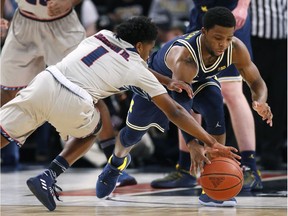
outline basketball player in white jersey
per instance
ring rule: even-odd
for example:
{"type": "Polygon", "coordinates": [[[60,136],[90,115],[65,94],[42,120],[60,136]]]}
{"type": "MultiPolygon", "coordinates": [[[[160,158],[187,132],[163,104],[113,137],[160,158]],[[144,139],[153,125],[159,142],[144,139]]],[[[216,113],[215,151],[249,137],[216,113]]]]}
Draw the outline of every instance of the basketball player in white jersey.
{"type": "MultiPolygon", "coordinates": [[[[56,207],[53,195],[57,195],[55,188],[56,178],[77,160],[87,152],[95,140],[95,136],[101,127],[101,114],[98,110],[100,99],[116,94],[124,90],[131,89],[150,100],[150,99],[166,114],[168,118],[180,128],[207,144],[215,154],[237,159],[241,158],[232,151],[237,152],[236,148],[225,146],[219,143],[203,129],[185,109],[177,103],[168,95],[166,90],[149,70],[146,61],[150,52],[154,45],[157,34],[157,28],[147,17],[135,17],[120,24],[116,29],[116,33],[104,30],[86,39],[60,62],[55,65],[49,67],[34,78],[32,82],[27,87],[20,91],[14,99],[7,103],[0,109],[1,120],[1,148],[8,144],[8,140],[17,142],[21,146],[32,132],[46,121],[50,122],[60,134],[63,139],[70,137],[63,150],[48,169],[38,176],[28,179],[27,184],[33,194],[52,212],[56,207]],[[47,187],[42,187],[41,181],[46,183],[47,187]]],[[[203,170],[202,162],[210,163],[204,152],[204,147],[200,145],[191,150],[199,152],[198,165],[203,170]]],[[[188,85],[183,83],[182,87],[192,98],[192,93],[188,85]]],[[[170,84],[163,77],[159,77],[164,84],[170,84]]],[[[167,85],[172,91],[171,86],[167,85]]]]}

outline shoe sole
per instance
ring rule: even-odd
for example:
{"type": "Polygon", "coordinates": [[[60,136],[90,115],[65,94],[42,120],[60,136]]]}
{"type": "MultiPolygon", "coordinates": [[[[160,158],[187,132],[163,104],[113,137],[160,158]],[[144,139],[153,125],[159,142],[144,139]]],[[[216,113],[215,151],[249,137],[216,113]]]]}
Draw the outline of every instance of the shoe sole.
{"type": "Polygon", "coordinates": [[[199,204],[204,205],[202,206],[217,207],[234,207],[238,204],[232,201],[225,201],[225,204],[216,203],[212,202],[204,202],[200,200],[199,199],[199,204]]]}
{"type": "MultiPolygon", "coordinates": [[[[51,202],[50,201],[47,197],[45,197],[38,195],[38,193],[36,187],[34,186],[34,182],[33,180],[35,179],[31,178],[26,181],[26,183],[27,185],[30,190],[39,201],[50,211],[52,211],[56,209],[56,206],[46,205],[47,202],[51,202]]],[[[38,184],[36,181],[35,184],[38,184]]],[[[39,186],[40,188],[40,185],[39,186]]]]}

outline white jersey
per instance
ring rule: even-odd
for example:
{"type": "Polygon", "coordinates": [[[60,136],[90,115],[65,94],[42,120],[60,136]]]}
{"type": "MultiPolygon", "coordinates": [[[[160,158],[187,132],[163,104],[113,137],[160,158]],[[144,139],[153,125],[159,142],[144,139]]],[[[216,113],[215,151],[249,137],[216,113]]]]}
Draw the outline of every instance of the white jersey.
{"type": "Polygon", "coordinates": [[[79,138],[85,137],[94,132],[99,126],[100,113],[95,109],[94,105],[98,100],[130,88],[130,86],[146,96],[153,97],[167,92],[165,88],[161,85],[153,74],[147,69],[147,65],[136,51],[131,44],[116,38],[112,32],[104,30],[86,39],[73,51],[69,54],[59,63],[55,66],[51,66],[36,76],[26,88],[22,89],[14,99],[2,106],[0,110],[1,120],[1,133],[9,139],[17,141],[20,145],[24,143],[28,136],[38,127],[46,121],[53,125],[60,134],[63,139],[67,139],[68,135],[79,138]]]}
{"type": "Polygon", "coordinates": [[[86,90],[92,96],[94,103],[101,99],[128,89],[130,86],[137,87],[146,92],[151,98],[153,97],[167,92],[152,73],[148,69],[147,63],[143,60],[132,45],[122,40],[116,38],[113,32],[105,30],[103,30],[98,33],[86,39],[73,51],[60,62],[56,66],[64,75],[68,80],[86,90]]]}

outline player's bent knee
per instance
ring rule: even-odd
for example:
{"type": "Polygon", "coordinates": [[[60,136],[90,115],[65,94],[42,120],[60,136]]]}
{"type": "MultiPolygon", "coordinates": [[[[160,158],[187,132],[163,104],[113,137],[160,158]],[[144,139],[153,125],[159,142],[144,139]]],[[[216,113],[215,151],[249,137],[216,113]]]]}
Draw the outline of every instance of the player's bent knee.
{"type": "Polygon", "coordinates": [[[125,147],[129,147],[139,142],[144,134],[147,132],[145,131],[137,131],[130,128],[126,126],[120,131],[120,140],[121,144],[125,147]]]}

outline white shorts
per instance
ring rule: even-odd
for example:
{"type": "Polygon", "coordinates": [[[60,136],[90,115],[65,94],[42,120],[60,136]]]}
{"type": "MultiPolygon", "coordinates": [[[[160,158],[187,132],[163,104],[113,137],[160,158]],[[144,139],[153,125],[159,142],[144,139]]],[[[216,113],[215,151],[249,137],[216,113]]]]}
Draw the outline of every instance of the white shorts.
{"type": "Polygon", "coordinates": [[[31,19],[24,16],[17,10],[16,10],[10,26],[8,34],[1,53],[1,87],[11,87],[17,89],[27,86],[32,79],[39,73],[45,69],[47,65],[52,65],[57,63],[70,52],[75,49],[80,42],[86,37],[84,29],[79,20],[75,11],[73,11],[64,17],[53,21],[42,22],[31,19]]]}
{"type": "Polygon", "coordinates": [[[19,92],[15,98],[6,104],[0,109],[1,123],[1,128],[6,135],[19,143],[20,145],[24,143],[28,136],[32,134],[37,128],[47,121],[56,128],[63,140],[67,140],[68,136],[79,138],[85,137],[93,133],[98,126],[100,119],[100,113],[94,106],[92,98],[83,98],[69,90],[55,79],[51,73],[47,71],[43,71],[33,79],[30,85],[19,92]]]}

